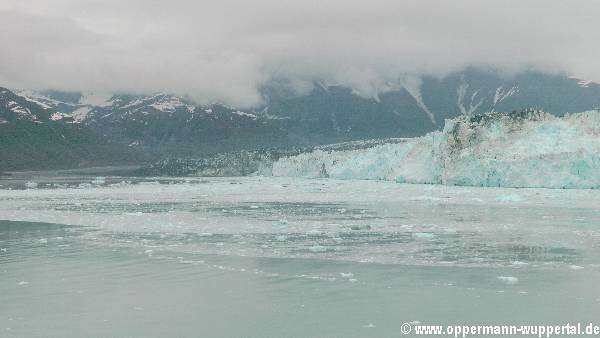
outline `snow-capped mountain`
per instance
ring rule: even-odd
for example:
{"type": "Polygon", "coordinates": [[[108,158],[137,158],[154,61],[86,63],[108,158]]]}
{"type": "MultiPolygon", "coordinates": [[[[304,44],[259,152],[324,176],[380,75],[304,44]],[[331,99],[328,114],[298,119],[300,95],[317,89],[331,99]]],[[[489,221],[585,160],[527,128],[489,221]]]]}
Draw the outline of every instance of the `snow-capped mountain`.
{"type": "Polygon", "coordinates": [[[165,93],[142,95],[114,94],[116,95],[67,93],[47,91],[43,92],[21,91],[25,98],[48,106],[61,112],[109,139],[154,153],[170,153],[174,151],[179,154],[228,150],[234,150],[244,146],[257,147],[264,146],[275,139],[272,134],[278,130],[269,124],[271,117],[249,110],[243,110],[218,104],[203,106],[196,106],[188,99],[165,93]]]}
{"type": "Polygon", "coordinates": [[[215,104],[203,106],[194,104],[192,100],[165,93],[158,93],[147,95],[19,91],[19,97],[6,100],[5,105],[12,104],[12,117],[0,117],[7,121],[18,117],[32,119],[23,108],[42,119],[58,118],[75,121],[112,141],[163,157],[178,156],[192,156],[227,151],[247,150],[272,147],[303,146],[367,139],[398,137],[415,137],[442,128],[445,120],[461,115],[471,115],[484,112],[520,110],[524,108],[534,107],[560,116],[568,112],[581,112],[600,106],[600,85],[592,82],[561,75],[527,72],[508,77],[494,71],[471,68],[442,78],[428,77],[401,79],[394,90],[379,94],[375,97],[364,97],[347,87],[317,83],[311,91],[300,96],[290,93],[276,83],[268,83],[261,89],[265,104],[259,107],[241,108],[215,104]]]}
{"type": "Polygon", "coordinates": [[[189,112],[193,112],[194,106],[188,101],[175,96],[162,93],[147,96],[137,95],[119,95],[99,93],[71,93],[52,91],[40,91],[20,90],[17,94],[44,107],[53,109],[73,117],[76,121],[81,122],[99,119],[106,118],[118,111],[122,114],[114,114],[118,119],[135,118],[136,114],[148,115],[154,113],[173,113],[180,108],[184,108],[189,112]]]}
{"type": "Polygon", "coordinates": [[[438,125],[443,125],[443,120],[463,114],[467,115],[486,112],[520,110],[526,108],[537,108],[559,116],[569,113],[580,112],[597,108],[600,104],[600,85],[596,83],[562,75],[533,72],[526,72],[509,77],[490,70],[468,69],[462,72],[453,74],[441,79],[430,77],[423,78],[421,89],[423,100],[427,106],[435,114],[438,125]]]}
{"type": "Polygon", "coordinates": [[[7,88],[0,88],[0,170],[46,169],[84,166],[131,163],[145,159],[144,155],[134,151],[124,150],[120,143],[103,137],[84,124],[76,122],[71,115],[59,111],[46,101],[39,100],[35,97],[19,95],[7,88]]]}
{"type": "Polygon", "coordinates": [[[72,122],[74,121],[69,115],[61,113],[49,106],[28,97],[18,95],[6,88],[0,88],[0,124],[2,124],[19,121],[26,122],[44,123],[49,121],[72,122]]]}

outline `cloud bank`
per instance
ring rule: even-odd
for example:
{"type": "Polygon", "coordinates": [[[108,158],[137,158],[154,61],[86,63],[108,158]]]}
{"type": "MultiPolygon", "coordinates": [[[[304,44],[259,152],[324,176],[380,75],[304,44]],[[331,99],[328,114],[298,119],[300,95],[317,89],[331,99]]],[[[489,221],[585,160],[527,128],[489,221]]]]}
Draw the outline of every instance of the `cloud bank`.
{"type": "Polygon", "coordinates": [[[408,76],[416,74],[443,75],[470,65],[485,65],[512,72],[528,67],[563,72],[600,82],[598,14],[600,3],[589,1],[530,0],[526,1],[495,0],[451,1],[399,0],[350,1],[342,0],[221,0],[217,1],[97,0],[3,0],[0,4],[0,85],[14,88],[138,92],[167,91],[192,97],[201,103],[216,101],[245,106],[260,103],[259,87],[274,78],[287,80],[297,88],[307,88],[316,80],[331,84],[344,84],[367,96],[390,89],[408,76]]]}

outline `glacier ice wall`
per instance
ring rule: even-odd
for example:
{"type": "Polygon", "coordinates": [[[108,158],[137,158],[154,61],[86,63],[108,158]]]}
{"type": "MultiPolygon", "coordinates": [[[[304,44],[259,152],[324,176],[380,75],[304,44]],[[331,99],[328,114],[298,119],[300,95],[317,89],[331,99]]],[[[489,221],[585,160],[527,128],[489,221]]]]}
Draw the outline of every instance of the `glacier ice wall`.
{"type": "Polygon", "coordinates": [[[359,179],[390,180],[407,183],[423,183],[476,186],[568,188],[600,188],[600,111],[591,111],[558,117],[539,111],[528,110],[523,112],[503,113],[490,113],[473,116],[463,116],[447,121],[443,130],[431,133],[419,138],[409,139],[402,143],[378,145],[373,148],[344,151],[330,151],[318,150],[293,156],[281,158],[273,163],[272,172],[274,176],[327,177],[341,179],[359,179]]]}

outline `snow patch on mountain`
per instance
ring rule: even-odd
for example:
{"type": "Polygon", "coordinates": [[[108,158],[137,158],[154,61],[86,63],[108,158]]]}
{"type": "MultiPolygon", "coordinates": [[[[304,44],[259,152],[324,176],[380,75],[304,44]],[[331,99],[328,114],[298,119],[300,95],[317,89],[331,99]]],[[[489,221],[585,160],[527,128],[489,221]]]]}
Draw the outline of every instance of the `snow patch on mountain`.
{"type": "Polygon", "coordinates": [[[81,121],[85,120],[88,115],[93,109],[92,107],[88,106],[82,106],[71,112],[71,116],[73,117],[75,121],[81,122],[81,121]]]}
{"type": "Polygon", "coordinates": [[[592,81],[584,80],[580,80],[578,83],[580,87],[585,88],[589,87],[589,85],[591,82],[592,81]]]}
{"type": "Polygon", "coordinates": [[[478,108],[483,104],[484,98],[482,98],[477,102],[475,102],[475,99],[480,90],[473,92],[468,103],[468,109],[464,103],[468,93],[469,85],[465,80],[463,75],[461,82],[457,89],[457,105],[462,115],[465,115],[469,116],[476,112],[478,108]]]}
{"type": "Polygon", "coordinates": [[[113,94],[94,92],[86,92],[88,93],[83,93],[78,103],[81,105],[101,107],[105,107],[113,105],[113,99],[112,101],[113,94]]]}
{"type": "Polygon", "coordinates": [[[425,112],[433,124],[436,125],[435,117],[434,113],[430,110],[424,102],[421,91],[422,81],[420,78],[414,77],[407,77],[402,78],[402,85],[407,92],[411,95],[416,102],[419,107],[425,112]]]}
{"type": "Polygon", "coordinates": [[[231,113],[239,116],[246,117],[251,119],[256,120],[258,117],[254,114],[244,112],[237,110],[239,111],[232,111],[231,113]]]}
{"type": "Polygon", "coordinates": [[[194,106],[185,102],[181,98],[171,95],[163,93],[158,93],[151,95],[138,97],[130,101],[119,97],[113,98],[113,105],[120,110],[126,110],[129,112],[135,112],[144,110],[142,113],[148,114],[148,108],[152,108],[154,110],[165,113],[173,113],[179,109],[183,108],[190,113],[194,111],[194,106]]]}
{"type": "Polygon", "coordinates": [[[590,84],[594,84],[594,82],[589,80],[583,79],[573,76],[569,77],[569,79],[571,79],[578,82],[576,83],[582,88],[589,88],[590,86],[590,84]]]}
{"type": "Polygon", "coordinates": [[[66,120],[70,120],[71,122],[74,120],[71,120],[72,116],[70,115],[58,112],[54,112],[49,118],[50,120],[55,121],[66,120]]]}
{"type": "Polygon", "coordinates": [[[22,97],[29,102],[36,104],[40,106],[45,109],[57,109],[57,107],[63,105],[75,107],[74,104],[61,101],[52,98],[42,94],[39,92],[31,90],[19,90],[14,92],[18,95],[22,97]]]}
{"type": "Polygon", "coordinates": [[[14,101],[9,101],[6,106],[9,110],[13,112],[17,115],[17,119],[22,120],[35,121],[39,118],[33,114],[31,112],[28,108],[24,107],[23,107],[16,102],[14,101]]]}
{"type": "Polygon", "coordinates": [[[190,113],[194,111],[194,106],[182,102],[180,98],[173,96],[164,96],[149,106],[157,110],[164,112],[171,113],[175,112],[179,108],[183,107],[190,113]]]}
{"type": "Polygon", "coordinates": [[[518,94],[519,90],[518,86],[513,86],[510,88],[505,89],[505,88],[501,86],[496,89],[493,101],[493,106],[495,106],[508,98],[514,95],[518,94]]]}
{"type": "Polygon", "coordinates": [[[46,103],[45,103],[40,100],[36,100],[33,96],[29,96],[23,95],[20,93],[18,95],[23,97],[24,99],[28,101],[36,104],[44,108],[45,109],[51,109],[51,106],[46,103]]]}

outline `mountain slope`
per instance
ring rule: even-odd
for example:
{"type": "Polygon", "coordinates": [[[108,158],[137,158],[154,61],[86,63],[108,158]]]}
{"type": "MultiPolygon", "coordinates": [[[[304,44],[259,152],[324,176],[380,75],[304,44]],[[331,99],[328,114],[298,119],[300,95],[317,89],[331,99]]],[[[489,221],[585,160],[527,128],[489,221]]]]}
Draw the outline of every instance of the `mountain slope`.
{"type": "Polygon", "coordinates": [[[563,75],[549,74],[537,72],[526,72],[507,78],[494,71],[471,68],[459,73],[452,74],[442,79],[427,77],[423,79],[421,90],[425,103],[436,115],[436,121],[442,125],[445,118],[452,118],[461,114],[472,114],[495,111],[507,111],[520,110],[524,108],[537,108],[559,116],[569,112],[580,112],[593,109],[600,105],[600,84],[580,80],[563,75]]]}
{"type": "Polygon", "coordinates": [[[22,97],[7,89],[0,87],[0,171],[65,168],[137,162],[147,158],[141,154],[134,152],[118,143],[112,142],[102,137],[86,126],[75,122],[71,116],[58,112],[51,107],[33,99],[22,97]]]}
{"type": "Polygon", "coordinates": [[[63,124],[55,122],[43,123],[35,123],[18,121],[13,123],[0,124],[0,171],[71,168],[116,164],[135,163],[143,161],[146,157],[130,151],[121,145],[109,142],[83,126],[76,124],[63,124]]]}
{"type": "Polygon", "coordinates": [[[23,121],[40,123],[52,120],[53,121],[72,122],[72,119],[68,116],[57,111],[49,106],[40,103],[32,99],[18,95],[7,89],[0,87],[0,124],[19,121],[23,121]]]}

